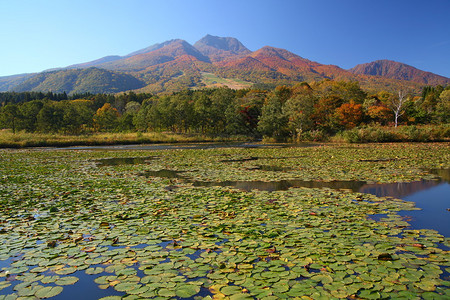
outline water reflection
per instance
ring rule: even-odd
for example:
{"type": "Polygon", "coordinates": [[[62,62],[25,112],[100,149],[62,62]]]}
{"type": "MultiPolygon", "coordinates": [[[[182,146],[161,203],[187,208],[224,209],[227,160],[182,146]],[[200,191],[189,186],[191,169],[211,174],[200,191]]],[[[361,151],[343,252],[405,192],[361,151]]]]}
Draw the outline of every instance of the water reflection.
{"type": "Polygon", "coordinates": [[[450,184],[446,182],[434,186],[428,189],[419,191],[402,198],[407,201],[412,201],[416,203],[416,207],[422,208],[418,211],[403,211],[399,212],[399,215],[412,217],[409,222],[413,228],[418,228],[433,229],[439,231],[439,233],[447,237],[450,237],[450,212],[446,209],[450,208],[450,184]]]}
{"type": "Polygon", "coordinates": [[[200,181],[190,180],[182,176],[180,171],[167,170],[153,171],[149,171],[144,175],[171,178],[179,178],[191,183],[195,186],[200,187],[210,187],[214,186],[233,187],[242,190],[248,191],[255,190],[270,191],[287,190],[290,188],[298,188],[302,187],[311,188],[347,189],[356,192],[371,194],[381,197],[392,197],[415,202],[417,207],[421,208],[421,210],[415,211],[403,211],[398,214],[411,217],[410,223],[412,229],[435,229],[445,236],[450,237],[450,213],[447,208],[450,208],[450,169],[443,169],[441,170],[428,170],[432,173],[440,176],[440,179],[434,180],[425,180],[413,182],[405,182],[381,184],[368,184],[362,181],[316,181],[294,180],[264,181],[200,181]]]}
{"type": "Polygon", "coordinates": [[[359,181],[316,181],[294,180],[282,180],[278,181],[221,181],[215,182],[197,181],[193,181],[193,185],[196,186],[210,187],[215,186],[228,186],[247,191],[256,190],[268,191],[287,190],[290,188],[298,187],[315,188],[347,189],[354,191],[359,191],[360,188],[365,185],[365,182],[359,181]]]}
{"type": "Polygon", "coordinates": [[[365,184],[357,191],[363,193],[372,194],[379,197],[384,197],[388,196],[403,199],[408,196],[424,190],[427,190],[436,186],[440,185],[442,182],[439,180],[421,180],[423,181],[409,182],[388,183],[380,184],[365,184]]]}
{"type": "Polygon", "coordinates": [[[121,157],[111,158],[101,159],[95,160],[95,163],[99,166],[110,166],[127,165],[132,164],[130,165],[139,164],[143,164],[149,161],[149,160],[153,160],[157,157],[149,156],[151,157],[121,157]]]}
{"type": "Polygon", "coordinates": [[[322,144],[309,143],[287,144],[283,144],[279,143],[275,144],[255,143],[229,142],[224,142],[222,143],[185,143],[187,144],[179,143],[155,144],[144,144],[122,145],[87,146],[58,147],[52,148],[47,148],[50,150],[60,149],[67,150],[160,150],[183,149],[205,149],[228,148],[293,148],[316,147],[322,144]]]}
{"type": "Polygon", "coordinates": [[[173,178],[184,179],[186,178],[179,174],[182,173],[184,173],[184,171],[179,171],[164,169],[160,169],[162,170],[152,171],[146,171],[143,173],[141,174],[147,177],[154,177],[169,178],[173,178]]]}

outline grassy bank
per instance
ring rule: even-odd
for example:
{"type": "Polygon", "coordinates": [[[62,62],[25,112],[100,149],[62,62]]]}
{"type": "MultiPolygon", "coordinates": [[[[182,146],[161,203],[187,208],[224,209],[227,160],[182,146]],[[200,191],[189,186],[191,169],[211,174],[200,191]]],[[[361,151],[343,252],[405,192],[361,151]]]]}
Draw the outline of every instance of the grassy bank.
{"type": "MultiPolygon", "coordinates": [[[[97,133],[85,135],[74,135],[52,134],[19,132],[14,134],[11,130],[0,130],[0,148],[50,147],[79,146],[110,145],[162,143],[181,143],[214,142],[250,141],[255,138],[243,136],[216,136],[196,134],[181,134],[169,132],[153,132],[143,133],[139,132],[123,133],[97,133]]],[[[441,125],[429,125],[417,126],[415,125],[394,127],[370,126],[355,128],[340,132],[333,137],[321,131],[311,131],[305,132],[296,139],[290,141],[294,143],[303,142],[360,143],[406,142],[442,142],[450,141],[450,124],[445,124],[441,125]]],[[[286,141],[285,139],[280,140],[264,137],[263,142],[271,143],[275,142],[286,141]]]]}
{"type": "Polygon", "coordinates": [[[182,134],[161,132],[141,133],[99,133],[87,135],[80,135],[76,136],[72,135],[52,134],[34,133],[20,132],[15,134],[8,130],[2,130],[0,133],[0,148],[13,148],[36,147],[59,147],[81,145],[108,145],[131,144],[162,143],[181,143],[204,142],[213,142],[242,141],[246,139],[242,137],[214,137],[197,134],[182,134]]]}
{"type": "Polygon", "coordinates": [[[428,125],[418,126],[414,125],[394,127],[368,126],[344,131],[334,136],[331,140],[335,142],[360,143],[391,142],[435,142],[450,141],[450,124],[444,124],[442,125],[428,125]]]}

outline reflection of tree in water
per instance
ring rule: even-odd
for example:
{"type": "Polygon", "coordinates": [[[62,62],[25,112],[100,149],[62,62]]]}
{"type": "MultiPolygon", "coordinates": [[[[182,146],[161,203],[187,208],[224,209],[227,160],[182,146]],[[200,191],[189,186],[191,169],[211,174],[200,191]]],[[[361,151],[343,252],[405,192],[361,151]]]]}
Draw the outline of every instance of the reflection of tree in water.
{"type": "Polygon", "coordinates": [[[98,166],[110,166],[127,165],[132,164],[130,165],[139,164],[143,164],[150,160],[152,160],[156,158],[154,157],[116,157],[118,158],[113,158],[99,159],[94,162],[96,162],[98,166]]]}
{"type": "Polygon", "coordinates": [[[293,180],[282,180],[278,181],[268,181],[270,182],[262,181],[223,181],[215,182],[195,181],[193,182],[194,186],[204,186],[208,187],[213,186],[229,186],[248,191],[256,189],[257,190],[269,191],[286,190],[290,188],[296,187],[319,188],[344,189],[349,189],[354,191],[358,191],[365,183],[360,181],[331,181],[327,182],[323,181],[315,181],[293,180]]]}

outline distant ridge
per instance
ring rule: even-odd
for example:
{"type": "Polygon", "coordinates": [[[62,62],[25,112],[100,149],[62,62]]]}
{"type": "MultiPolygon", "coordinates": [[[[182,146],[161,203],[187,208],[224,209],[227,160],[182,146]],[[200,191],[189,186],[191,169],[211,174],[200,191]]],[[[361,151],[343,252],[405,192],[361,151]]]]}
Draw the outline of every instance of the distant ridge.
{"type": "Polygon", "coordinates": [[[348,70],[355,74],[362,74],[376,76],[381,76],[386,78],[402,80],[411,81],[423,84],[433,85],[442,84],[450,84],[450,79],[430,72],[423,71],[409,65],[402,63],[394,61],[388,60],[379,60],[372,62],[368,63],[360,64],[348,70]]]}
{"type": "Polygon", "coordinates": [[[363,89],[370,90],[382,90],[395,91],[399,89],[417,90],[425,85],[450,84],[450,79],[442,76],[420,70],[408,65],[388,60],[381,60],[356,66],[352,69],[346,70],[334,65],[326,65],[304,58],[285,49],[266,46],[252,52],[237,39],[232,37],[219,37],[208,34],[192,45],[182,39],[173,39],[138,50],[124,56],[113,55],[103,57],[99,59],[62,68],[57,68],[39,73],[0,77],[0,91],[46,91],[74,93],[78,92],[105,93],[114,93],[128,91],[157,93],[178,91],[190,88],[214,87],[217,81],[207,79],[215,76],[221,82],[229,82],[229,87],[241,86],[246,87],[260,83],[268,83],[273,85],[292,84],[303,81],[312,82],[330,79],[335,80],[358,81],[363,89]]]}

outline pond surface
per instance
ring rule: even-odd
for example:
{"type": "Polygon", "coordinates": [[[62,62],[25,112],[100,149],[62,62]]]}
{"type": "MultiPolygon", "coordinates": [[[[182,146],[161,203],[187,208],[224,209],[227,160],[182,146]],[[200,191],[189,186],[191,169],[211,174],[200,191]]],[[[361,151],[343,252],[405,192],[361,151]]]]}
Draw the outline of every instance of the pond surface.
{"type": "Polygon", "coordinates": [[[450,168],[448,148],[431,145],[367,145],[289,149],[278,144],[256,149],[231,149],[193,150],[194,144],[185,145],[189,151],[178,151],[179,143],[166,151],[126,151],[121,152],[101,151],[48,151],[44,149],[28,151],[7,151],[1,153],[0,182],[0,300],[22,298],[93,299],[112,300],[142,298],[199,299],[203,297],[235,299],[292,298],[303,295],[313,299],[391,299],[449,299],[450,243],[448,228],[450,183],[449,169],[430,171],[430,168],[450,168]]]}
{"type": "Polygon", "coordinates": [[[268,191],[270,192],[304,187],[309,188],[347,189],[356,192],[371,194],[380,197],[392,197],[415,202],[417,207],[421,209],[416,211],[401,211],[399,215],[407,217],[412,229],[434,229],[446,237],[450,237],[450,194],[449,176],[450,170],[435,170],[434,173],[441,177],[437,180],[425,180],[413,182],[386,183],[384,184],[368,184],[362,181],[316,181],[294,180],[263,181],[192,181],[179,174],[183,172],[169,170],[149,171],[144,174],[148,176],[183,179],[191,183],[195,186],[204,187],[211,187],[216,186],[231,187],[246,191],[257,190],[268,191]]]}

